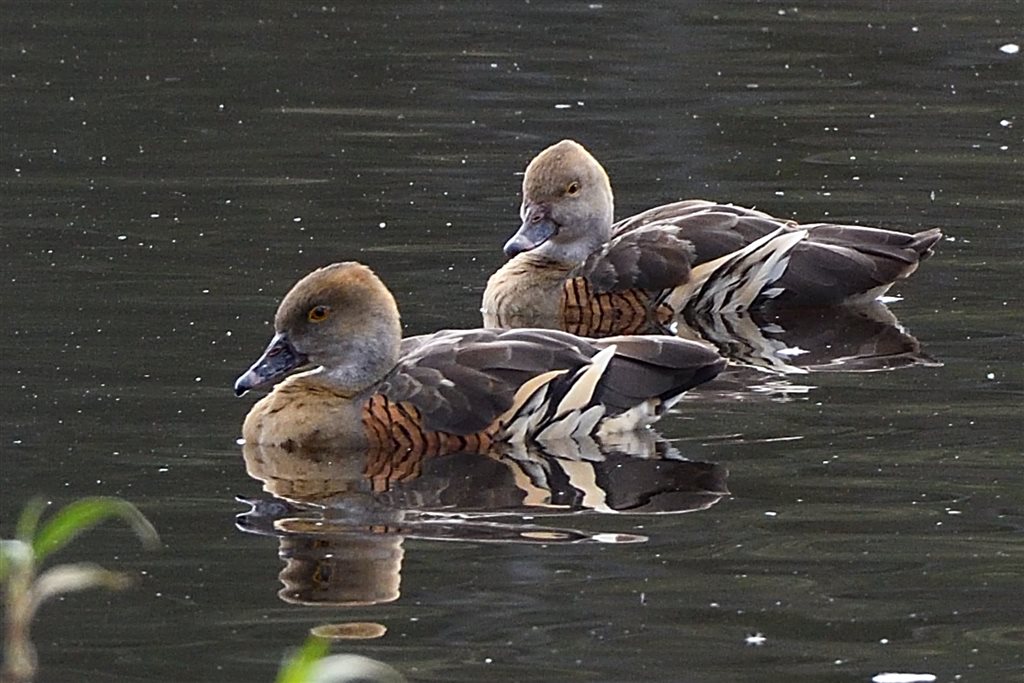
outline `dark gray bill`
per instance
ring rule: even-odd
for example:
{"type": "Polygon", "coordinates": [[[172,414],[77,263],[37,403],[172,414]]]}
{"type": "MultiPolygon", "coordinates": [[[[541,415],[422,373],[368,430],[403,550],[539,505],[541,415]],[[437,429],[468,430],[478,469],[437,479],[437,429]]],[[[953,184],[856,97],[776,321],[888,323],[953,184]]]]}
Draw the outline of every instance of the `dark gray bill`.
{"type": "Polygon", "coordinates": [[[276,333],[259,359],[242,375],[235,382],[234,389],[236,396],[240,396],[249,390],[271,384],[281,379],[292,371],[307,364],[308,358],[295,350],[284,333],[276,333]]]}
{"type": "Polygon", "coordinates": [[[523,223],[517,232],[504,245],[504,253],[510,258],[520,253],[532,250],[542,244],[557,232],[558,225],[549,217],[546,208],[534,205],[527,210],[523,223]]]}

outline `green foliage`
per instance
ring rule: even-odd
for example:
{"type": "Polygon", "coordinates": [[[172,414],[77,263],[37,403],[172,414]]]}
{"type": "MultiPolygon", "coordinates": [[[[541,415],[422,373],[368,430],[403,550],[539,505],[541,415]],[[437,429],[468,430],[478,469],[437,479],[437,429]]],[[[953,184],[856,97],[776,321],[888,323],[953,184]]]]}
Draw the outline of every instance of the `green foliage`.
{"type": "Polygon", "coordinates": [[[45,523],[42,518],[48,504],[39,497],[28,502],[20,515],[15,528],[15,539],[0,539],[0,583],[3,589],[4,619],[4,666],[0,676],[5,682],[32,681],[37,667],[35,652],[29,637],[31,623],[38,608],[48,599],[71,592],[100,587],[113,590],[125,588],[132,583],[131,577],[88,563],[69,563],[57,565],[40,572],[43,560],[67,545],[80,534],[108,519],[121,519],[133,530],[146,547],[159,547],[159,537],[154,527],[135,506],[119,498],[107,497],[90,497],[73,502],[56,512],[45,523]]]}
{"type": "MultiPolygon", "coordinates": [[[[159,537],[154,527],[134,505],[119,498],[103,497],[89,497],[71,503],[52,516],[33,538],[32,545],[37,562],[41,562],[48,556],[64,547],[76,537],[87,530],[108,519],[119,518],[131,528],[147,548],[159,547],[159,537]]],[[[25,522],[34,526],[38,525],[39,514],[34,521],[25,522]]]]}

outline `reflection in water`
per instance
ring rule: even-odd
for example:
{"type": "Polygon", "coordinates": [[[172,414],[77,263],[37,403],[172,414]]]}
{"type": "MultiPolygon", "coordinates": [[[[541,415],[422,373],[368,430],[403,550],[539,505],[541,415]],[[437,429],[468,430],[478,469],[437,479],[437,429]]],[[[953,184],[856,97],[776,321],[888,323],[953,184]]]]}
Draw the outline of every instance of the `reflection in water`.
{"type": "Polygon", "coordinates": [[[279,597],[289,603],[351,606],[387,603],[399,598],[404,538],[511,543],[622,543],[646,541],[644,536],[543,526],[516,520],[513,516],[593,511],[608,513],[680,513],[706,509],[728,494],[725,469],[718,465],[686,460],[672,447],[649,432],[630,435],[613,443],[587,441],[559,444],[558,454],[522,446],[484,454],[462,453],[431,457],[415,456],[416,463],[404,462],[408,458],[356,452],[301,451],[245,444],[243,452],[249,474],[262,482],[271,499],[245,500],[253,509],[236,517],[242,531],[279,537],[279,556],[284,560],[279,597]]]}
{"type": "MultiPolygon", "coordinates": [[[[248,443],[242,448],[248,474],[264,483],[264,490],[278,498],[302,505],[313,505],[340,515],[350,522],[395,523],[395,510],[437,513],[481,513],[494,514],[585,511],[624,512],[674,512],[706,508],[728,493],[725,485],[726,471],[721,466],[688,460],[649,430],[602,439],[560,440],[544,447],[503,445],[485,454],[457,453],[441,456],[348,451],[288,449],[248,443]]],[[[294,512],[291,508],[268,507],[262,513],[294,512]]]]}
{"type": "Polygon", "coordinates": [[[890,370],[917,365],[936,366],[941,365],[924,353],[918,340],[903,328],[890,310],[879,301],[866,306],[767,312],[741,312],[693,317],[678,325],[676,332],[681,336],[711,343],[732,364],[774,374],[788,375],[815,372],[868,372],[890,370]]]}
{"type": "Polygon", "coordinates": [[[823,372],[865,373],[893,370],[915,366],[938,367],[942,365],[922,350],[920,342],[901,325],[895,315],[880,299],[864,305],[835,307],[692,313],[677,317],[664,324],[649,319],[647,326],[632,331],[642,334],[674,334],[680,337],[710,344],[729,361],[732,371],[724,373],[700,391],[726,392],[737,398],[764,395],[778,398],[805,394],[814,387],[806,383],[806,374],[823,372]],[[803,383],[793,382],[792,377],[803,376],[803,383]]]}
{"type": "Polygon", "coordinates": [[[279,557],[287,563],[278,576],[283,586],[278,594],[283,601],[299,604],[323,604],[351,606],[378,604],[393,601],[399,597],[400,570],[404,552],[402,546],[403,536],[389,533],[387,527],[380,527],[379,533],[353,534],[323,535],[318,533],[321,523],[309,521],[305,532],[302,525],[290,528],[280,536],[279,557]]]}
{"type": "Polygon", "coordinates": [[[388,632],[385,625],[374,622],[340,622],[342,623],[321,624],[311,629],[311,634],[322,638],[334,640],[365,640],[383,637],[388,632]]]}

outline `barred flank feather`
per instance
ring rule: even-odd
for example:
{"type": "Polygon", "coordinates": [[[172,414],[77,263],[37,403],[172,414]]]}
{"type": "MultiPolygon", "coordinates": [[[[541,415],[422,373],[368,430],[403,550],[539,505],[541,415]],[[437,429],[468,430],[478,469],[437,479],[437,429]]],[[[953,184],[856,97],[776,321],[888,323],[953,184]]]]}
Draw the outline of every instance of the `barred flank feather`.
{"type": "Polygon", "coordinates": [[[381,394],[374,394],[363,407],[363,424],[370,442],[370,450],[385,453],[406,452],[430,456],[456,452],[485,452],[490,449],[500,428],[499,423],[494,423],[483,430],[465,435],[425,429],[421,412],[412,404],[401,402],[393,402],[381,394]]]}
{"type": "Polygon", "coordinates": [[[666,329],[671,323],[676,311],[661,301],[658,292],[649,292],[635,288],[619,291],[597,292],[585,277],[577,277],[566,280],[563,293],[561,313],[563,322],[559,328],[571,333],[589,337],[604,337],[612,335],[650,333],[666,329]]]}

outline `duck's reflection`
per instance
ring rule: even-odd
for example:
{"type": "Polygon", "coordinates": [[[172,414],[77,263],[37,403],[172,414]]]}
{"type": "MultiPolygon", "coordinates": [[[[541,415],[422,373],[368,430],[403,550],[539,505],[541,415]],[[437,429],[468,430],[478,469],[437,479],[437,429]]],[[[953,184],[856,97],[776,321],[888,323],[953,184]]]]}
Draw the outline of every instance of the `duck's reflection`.
{"type": "MultiPolygon", "coordinates": [[[[627,330],[613,324],[596,328],[582,328],[561,318],[535,316],[515,319],[516,324],[560,329],[585,336],[599,337],[617,334],[670,334],[711,345],[730,362],[730,369],[693,393],[708,392],[722,394],[734,399],[768,398],[785,400],[796,395],[804,395],[814,387],[805,376],[812,373],[837,372],[856,373],[886,371],[920,365],[933,366],[941,365],[922,350],[920,342],[904,328],[883,301],[877,300],[866,304],[820,308],[765,309],[730,312],[691,312],[666,320],[650,315],[646,321],[633,319],[627,330]]],[[[495,318],[484,312],[484,326],[495,324],[495,318]]]]}
{"type": "Polygon", "coordinates": [[[523,518],[582,512],[665,514],[705,510],[728,494],[725,468],[715,464],[686,460],[670,445],[648,432],[631,435],[617,442],[559,442],[556,448],[508,448],[483,455],[462,453],[431,457],[383,456],[371,453],[311,452],[247,445],[242,449],[249,475],[261,481],[270,498],[245,500],[253,509],[238,516],[237,527],[246,532],[277,536],[282,561],[280,598],[291,603],[355,606],[392,602],[399,597],[404,538],[484,542],[555,544],[644,542],[646,538],[635,534],[587,531],[527,522],[523,518]]]}
{"type": "Polygon", "coordinates": [[[676,332],[681,336],[711,343],[732,365],[777,375],[796,375],[817,372],[870,372],[891,370],[917,365],[939,365],[936,361],[923,352],[919,341],[902,327],[892,312],[882,303],[877,301],[865,306],[802,310],[760,311],[707,315],[680,321],[676,332]]]}

